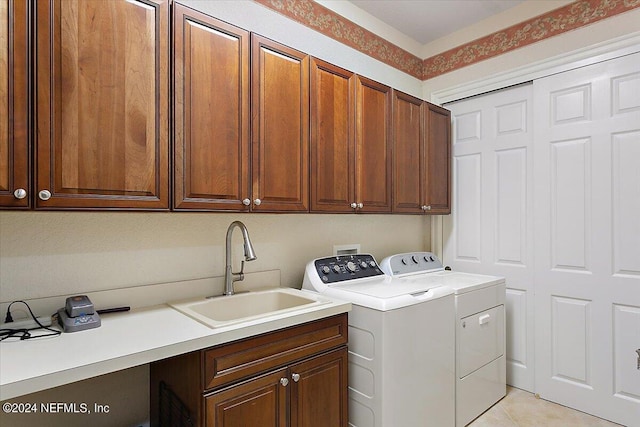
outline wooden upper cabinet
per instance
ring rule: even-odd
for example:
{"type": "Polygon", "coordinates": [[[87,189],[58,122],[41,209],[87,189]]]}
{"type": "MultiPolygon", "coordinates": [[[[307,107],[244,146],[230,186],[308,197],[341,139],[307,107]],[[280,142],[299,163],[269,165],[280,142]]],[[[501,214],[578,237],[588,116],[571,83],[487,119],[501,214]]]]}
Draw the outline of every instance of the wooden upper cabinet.
{"type": "Polygon", "coordinates": [[[355,202],[355,92],[355,74],[320,60],[311,58],[311,156],[311,208],[311,212],[352,212],[351,203],[355,202]]]}
{"type": "Polygon", "coordinates": [[[29,163],[29,127],[28,123],[29,99],[28,80],[29,36],[29,21],[28,2],[24,0],[2,0],[0,4],[0,207],[9,208],[30,208],[29,163]]]}
{"type": "Polygon", "coordinates": [[[356,84],[356,148],[355,152],[356,160],[356,203],[360,212],[391,212],[392,178],[392,162],[391,113],[391,88],[357,75],[356,84]]]}
{"type": "Polygon", "coordinates": [[[296,211],[308,211],[309,199],[309,57],[305,54],[252,33],[252,176],[252,210],[259,212],[296,211]]]}
{"type": "Polygon", "coordinates": [[[427,187],[427,195],[426,204],[429,208],[428,212],[434,214],[451,214],[451,163],[452,159],[451,146],[451,112],[441,107],[426,102],[425,106],[427,141],[426,145],[427,171],[426,179],[427,187]]]}
{"type": "Polygon", "coordinates": [[[249,32],[230,25],[176,3],[173,16],[174,50],[174,209],[190,209],[248,211],[251,194],[249,168],[249,126],[250,96],[249,77],[249,32]]]}
{"type": "Polygon", "coordinates": [[[169,116],[168,112],[169,62],[169,0],[119,0],[81,1],[39,0],[36,4],[36,141],[36,208],[107,209],[169,209],[169,116]]]}
{"type": "Polygon", "coordinates": [[[394,163],[393,170],[393,211],[400,213],[422,213],[426,204],[426,188],[425,137],[423,113],[424,105],[422,100],[394,90],[393,95],[393,159],[394,163]]]}

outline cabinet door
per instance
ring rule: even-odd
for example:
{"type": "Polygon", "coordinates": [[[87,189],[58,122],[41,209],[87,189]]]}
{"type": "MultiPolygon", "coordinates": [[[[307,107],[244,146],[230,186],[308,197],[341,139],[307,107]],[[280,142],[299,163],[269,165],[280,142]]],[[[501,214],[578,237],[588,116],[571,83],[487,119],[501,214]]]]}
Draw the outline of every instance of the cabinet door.
{"type": "Polygon", "coordinates": [[[424,209],[426,196],[425,179],[426,166],[425,162],[423,106],[424,104],[422,100],[394,90],[393,97],[393,211],[401,213],[423,213],[424,209]]]}
{"type": "Polygon", "coordinates": [[[311,211],[320,212],[350,212],[354,210],[350,205],[355,202],[354,142],[355,120],[355,74],[312,57],[311,62],[311,200],[311,211]]]}
{"type": "Polygon", "coordinates": [[[168,48],[168,0],[130,0],[76,1],[44,0],[36,2],[36,123],[37,127],[36,208],[64,208],[169,209],[168,163],[168,84],[169,53],[168,48]]]}
{"type": "Polygon", "coordinates": [[[205,397],[205,418],[207,427],[232,427],[249,426],[272,427],[288,427],[288,420],[287,401],[289,382],[286,369],[282,369],[213,393],[205,397]]]}
{"type": "Polygon", "coordinates": [[[253,198],[252,211],[308,211],[309,141],[309,59],[307,55],[252,33],[252,166],[253,198]]]}
{"type": "Polygon", "coordinates": [[[249,161],[249,32],[242,30],[176,3],[174,7],[174,157],[174,209],[224,210],[249,211],[249,206],[242,203],[243,199],[250,199],[249,161]]]}
{"type": "Polygon", "coordinates": [[[451,112],[441,107],[428,103],[425,108],[426,114],[427,140],[427,175],[426,179],[427,191],[427,197],[426,204],[429,208],[428,212],[435,214],[447,214],[451,213],[450,195],[451,179],[451,139],[450,135],[451,123],[451,112]]]}
{"type": "Polygon", "coordinates": [[[29,107],[28,70],[29,47],[28,42],[29,25],[28,4],[27,0],[9,0],[0,2],[0,207],[25,208],[30,207],[29,182],[29,154],[28,111],[29,107]]]}
{"type": "Polygon", "coordinates": [[[356,203],[361,204],[360,211],[365,212],[391,212],[392,175],[391,142],[392,144],[390,123],[391,111],[391,88],[365,78],[358,76],[356,86],[356,203]]]}
{"type": "Polygon", "coordinates": [[[327,354],[310,359],[290,367],[292,381],[291,396],[291,427],[324,427],[328,426],[341,427],[346,427],[348,419],[348,379],[347,370],[348,356],[346,346],[327,354]]]}

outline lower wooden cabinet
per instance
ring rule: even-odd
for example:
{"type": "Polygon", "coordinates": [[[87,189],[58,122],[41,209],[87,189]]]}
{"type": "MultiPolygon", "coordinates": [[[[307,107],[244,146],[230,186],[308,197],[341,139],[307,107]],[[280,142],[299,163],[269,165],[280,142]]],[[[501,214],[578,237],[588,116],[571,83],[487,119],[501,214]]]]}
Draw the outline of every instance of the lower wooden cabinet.
{"type": "Polygon", "coordinates": [[[205,397],[206,427],[251,426],[278,427],[311,427],[346,426],[347,412],[346,392],[347,376],[347,348],[341,348],[318,357],[310,358],[284,369],[280,369],[212,393],[205,397]]]}
{"type": "Polygon", "coordinates": [[[287,427],[287,408],[288,388],[282,384],[287,377],[288,369],[281,369],[250,380],[220,391],[213,393],[205,398],[205,406],[206,426],[248,426],[287,427]]]}
{"type": "Polygon", "coordinates": [[[290,377],[293,381],[290,390],[290,426],[303,427],[347,426],[348,386],[347,370],[348,362],[348,350],[344,347],[318,357],[308,359],[290,367],[290,377]]]}
{"type": "Polygon", "coordinates": [[[152,426],[183,425],[214,427],[246,426],[277,427],[347,427],[348,387],[347,314],[335,316],[167,359],[151,364],[151,422],[152,426]]]}

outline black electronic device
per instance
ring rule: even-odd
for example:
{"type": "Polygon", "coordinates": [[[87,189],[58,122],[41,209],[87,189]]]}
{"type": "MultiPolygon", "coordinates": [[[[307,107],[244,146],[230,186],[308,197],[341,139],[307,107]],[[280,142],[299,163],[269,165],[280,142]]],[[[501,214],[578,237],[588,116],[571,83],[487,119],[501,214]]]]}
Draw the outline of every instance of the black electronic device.
{"type": "Polygon", "coordinates": [[[58,310],[58,322],[65,332],[75,332],[99,327],[101,324],[100,316],[95,310],[93,304],[86,295],[67,297],[65,307],[58,310]]]}

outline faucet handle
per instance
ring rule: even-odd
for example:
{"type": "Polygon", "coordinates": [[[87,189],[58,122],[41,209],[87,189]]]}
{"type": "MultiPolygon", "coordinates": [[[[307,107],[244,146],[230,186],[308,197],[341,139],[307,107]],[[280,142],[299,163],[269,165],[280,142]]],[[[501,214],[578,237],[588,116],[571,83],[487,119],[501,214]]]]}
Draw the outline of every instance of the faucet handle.
{"type": "Polygon", "coordinates": [[[245,262],[243,259],[241,262],[241,267],[240,272],[232,272],[232,282],[241,281],[245,280],[244,279],[244,266],[245,262]]]}

